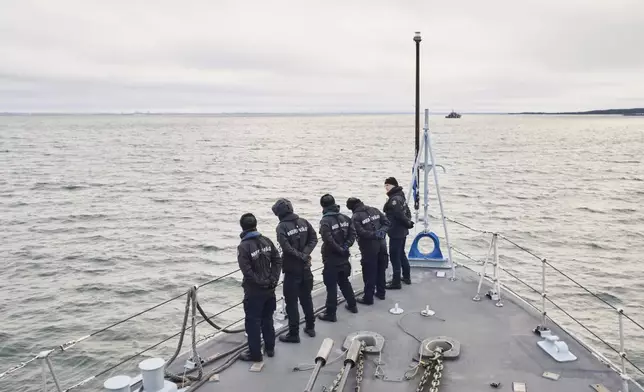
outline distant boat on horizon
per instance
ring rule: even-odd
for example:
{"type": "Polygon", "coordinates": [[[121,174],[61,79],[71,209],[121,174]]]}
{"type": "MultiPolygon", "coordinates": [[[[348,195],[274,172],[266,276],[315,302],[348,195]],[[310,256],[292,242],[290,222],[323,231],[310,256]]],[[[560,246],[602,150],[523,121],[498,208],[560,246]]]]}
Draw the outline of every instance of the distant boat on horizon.
{"type": "Polygon", "coordinates": [[[455,119],[461,118],[461,114],[460,114],[456,112],[452,109],[452,111],[444,118],[457,118],[455,119]]]}

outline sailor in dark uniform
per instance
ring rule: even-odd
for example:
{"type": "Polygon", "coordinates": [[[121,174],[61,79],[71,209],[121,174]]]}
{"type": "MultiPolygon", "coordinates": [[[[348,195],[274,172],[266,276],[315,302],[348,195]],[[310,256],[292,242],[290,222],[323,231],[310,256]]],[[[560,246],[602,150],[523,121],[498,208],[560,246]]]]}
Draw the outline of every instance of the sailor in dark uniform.
{"type": "Polygon", "coordinates": [[[276,308],[276,302],[275,291],[281,270],[281,260],[278,250],[270,239],[260,234],[257,230],[257,222],[254,214],[246,213],[240,217],[240,224],[243,231],[240,236],[242,240],[237,249],[239,267],[243,274],[244,301],[243,301],[245,316],[245,329],[248,336],[248,350],[240,355],[240,360],[259,362],[263,360],[261,348],[261,339],[263,336],[266,353],[269,357],[274,357],[275,339],[275,334],[273,322],[273,314],[276,308]]]}
{"type": "Polygon", "coordinates": [[[335,199],[330,194],[326,194],[320,198],[320,203],[323,208],[323,216],[320,222],[320,233],[323,242],[321,252],[324,265],[323,270],[323,281],[327,289],[326,310],[324,314],[317,316],[321,320],[333,322],[337,321],[336,313],[337,307],[337,287],[339,287],[346,301],[345,307],[354,314],[358,312],[355,296],[349,278],[351,271],[351,266],[349,260],[350,254],[349,249],[355,241],[356,233],[350,218],[340,212],[340,207],[335,203],[335,199]]]}
{"type": "Polygon", "coordinates": [[[311,254],[318,242],[316,232],[309,222],[294,213],[292,204],[289,200],[281,198],[272,207],[273,213],[278,217],[280,221],[276,228],[277,240],[282,250],[283,270],[284,274],[283,291],[286,304],[286,311],[289,322],[289,331],[287,335],[280,335],[279,340],[283,342],[300,343],[299,331],[300,317],[298,307],[298,297],[304,313],[306,323],[304,332],[311,337],[315,337],[315,331],[314,326],[315,318],[311,293],[313,286],[313,276],[311,272],[311,254]]]}
{"type": "Polygon", "coordinates": [[[364,294],[362,298],[358,298],[357,302],[362,304],[369,305],[373,304],[374,290],[376,297],[385,300],[385,277],[388,261],[387,248],[385,240],[386,234],[390,227],[390,223],[386,216],[376,208],[364,204],[360,199],[351,197],[347,200],[346,205],[353,212],[352,221],[356,231],[358,244],[360,249],[362,258],[361,262],[364,285],[364,294]]]}
{"type": "Polygon", "coordinates": [[[388,232],[389,240],[389,252],[393,273],[393,278],[391,282],[387,284],[387,289],[401,289],[401,268],[402,270],[402,283],[411,284],[409,263],[405,251],[406,238],[410,229],[415,225],[411,219],[411,212],[407,204],[404,192],[394,177],[390,177],[385,180],[385,189],[389,198],[384,206],[383,210],[387,217],[391,223],[391,227],[388,232]]]}

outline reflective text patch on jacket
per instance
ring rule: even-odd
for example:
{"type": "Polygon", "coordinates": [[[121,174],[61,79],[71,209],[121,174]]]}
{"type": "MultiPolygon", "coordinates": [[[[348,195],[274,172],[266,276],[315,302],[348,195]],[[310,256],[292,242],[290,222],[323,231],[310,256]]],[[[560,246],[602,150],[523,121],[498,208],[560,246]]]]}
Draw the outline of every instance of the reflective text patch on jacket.
{"type": "Polygon", "coordinates": [[[270,239],[256,232],[252,232],[245,235],[238,247],[238,260],[239,266],[243,274],[243,280],[242,285],[246,292],[268,291],[271,283],[276,284],[279,279],[279,275],[281,271],[281,259],[276,248],[270,239]]]}
{"type": "Polygon", "coordinates": [[[310,268],[309,257],[318,242],[317,236],[314,229],[308,221],[293,214],[293,218],[286,217],[285,219],[281,220],[276,229],[277,239],[282,250],[283,266],[284,272],[300,272],[306,269],[310,268]]]}

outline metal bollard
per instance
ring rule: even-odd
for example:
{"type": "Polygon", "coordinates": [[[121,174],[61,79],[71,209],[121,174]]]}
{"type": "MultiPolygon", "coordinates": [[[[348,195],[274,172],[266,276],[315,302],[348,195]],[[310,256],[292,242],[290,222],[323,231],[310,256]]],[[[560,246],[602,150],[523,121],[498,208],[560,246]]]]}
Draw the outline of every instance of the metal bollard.
{"type": "Polygon", "coordinates": [[[104,386],[105,390],[112,392],[129,392],[131,391],[130,387],[131,379],[129,376],[121,375],[110,378],[104,382],[103,386],[104,386]]]}
{"type": "Polygon", "coordinates": [[[139,367],[142,373],[144,391],[154,392],[162,390],[164,386],[164,377],[163,368],[166,362],[161,358],[151,358],[140,362],[139,367]]]}
{"type": "Polygon", "coordinates": [[[164,371],[165,361],[161,358],[149,358],[139,363],[139,369],[141,370],[143,381],[143,388],[145,392],[172,392],[177,391],[177,385],[171,382],[164,380],[164,371]]]}

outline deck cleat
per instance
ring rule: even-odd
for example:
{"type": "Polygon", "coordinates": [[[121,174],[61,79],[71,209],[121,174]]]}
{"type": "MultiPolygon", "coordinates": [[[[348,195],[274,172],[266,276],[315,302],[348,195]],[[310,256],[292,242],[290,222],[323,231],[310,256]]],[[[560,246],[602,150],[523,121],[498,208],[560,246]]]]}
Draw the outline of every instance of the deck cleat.
{"type": "Polygon", "coordinates": [[[545,339],[536,343],[540,347],[554,359],[558,362],[567,362],[574,361],[578,358],[570,352],[568,346],[565,342],[561,341],[558,336],[549,333],[543,338],[545,339]]]}
{"type": "Polygon", "coordinates": [[[396,315],[401,314],[405,311],[401,308],[400,308],[398,303],[395,303],[395,306],[389,310],[389,312],[396,315]]]}
{"type": "Polygon", "coordinates": [[[426,308],[420,312],[421,315],[425,317],[429,317],[434,315],[437,313],[435,312],[429,308],[429,305],[426,305],[426,308]]]}

